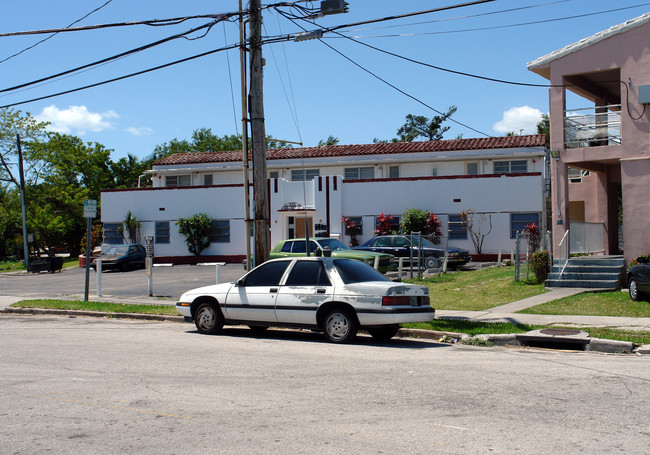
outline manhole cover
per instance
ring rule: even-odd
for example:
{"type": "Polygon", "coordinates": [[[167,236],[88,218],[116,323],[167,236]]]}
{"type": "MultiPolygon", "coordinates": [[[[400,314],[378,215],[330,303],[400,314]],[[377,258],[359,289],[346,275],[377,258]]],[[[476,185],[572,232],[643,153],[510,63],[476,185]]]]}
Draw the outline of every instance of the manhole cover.
{"type": "Polygon", "coordinates": [[[577,335],[581,333],[580,330],[572,329],[543,329],[539,332],[546,335],[557,336],[566,336],[577,335]]]}

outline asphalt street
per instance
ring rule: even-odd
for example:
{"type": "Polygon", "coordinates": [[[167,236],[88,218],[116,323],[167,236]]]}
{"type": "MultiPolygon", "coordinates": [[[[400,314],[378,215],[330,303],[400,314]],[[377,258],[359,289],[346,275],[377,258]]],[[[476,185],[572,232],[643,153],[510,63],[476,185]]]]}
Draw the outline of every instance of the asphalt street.
{"type": "Polygon", "coordinates": [[[382,346],[363,336],[353,345],[326,344],[320,335],[307,332],[274,330],[255,338],[248,329],[232,328],[220,336],[200,336],[190,324],[52,316],[0,315],[0,453],[94,453],[349,454],[555,454],[560,453],[645,454],[650,446],[650,393],[650,357],[450,345],[400,338],[382,346]]]}

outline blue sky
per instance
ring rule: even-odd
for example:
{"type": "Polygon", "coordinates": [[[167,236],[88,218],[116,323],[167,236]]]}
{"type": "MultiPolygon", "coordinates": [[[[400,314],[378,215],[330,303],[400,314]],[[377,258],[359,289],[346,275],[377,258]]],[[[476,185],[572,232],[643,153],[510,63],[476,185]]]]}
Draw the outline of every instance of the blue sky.
{"type": "MultiPolygon", "coordinates": [[[[525,68],[527,62],[649,11],[650,3],[642,0],[498,0],[490,3],[374,24],[345,28],[341,32],[368,44],[410,58],[441,67],[504,80],[542,84],[546,81],[525,68]],[[593,14],[628,7],[632,8],[600,14],[593,14]],[[586,15],[554,22],[550,20],[586,15]]],[[[178,138],[190,138],[192,131],[205,126],[218,135],[240,133],[239,51],[231,50],[110,84],[14,107],[52,123],[51,129],[78,136],[88,142],[98,142],[113,150],[113,160],[130,153],[142,158],[150,154],[156,145],[178,138]]],[[[331,135],[339,138],[340,144],[356,144],[394,138],[407,113],[431,117],[437,113],[379,81],[317,40],[298,42],[289,41],[264,46],[266,134],[312,146],[331,135]]],[[[533,132],[539,113],[548,111],[548,89],[494,83],[426,68],[389,56],[333,34],[325,34],[324,41],[366,69],[440,112],[454,105],[459,108],[453,118],[487,135],[499,136],[511,131],[533,132]]],[[[207,23],[207,19],[193,19],[173,26],[153,27],[143,25],[59,34],[31,49],[4,60],[43,39],[45,35],[0,38],[1,89],[28,82],[132,49],[207,23]]],[[[239,31],[235,23],[217,23],[204,38],[192,40],[180,39],[77,74],[26,89],[0,93],[0,105],[11,104],[107,80],[236,43],[239,31]]],[[[187,0],[183,2],[167,0],[113,0],[76,26],[231,12],[238,9],[237,0],[187,0]]],[[[5,2],[0,20],[0,33],[66,27],[108,0],[70,1],[25,0],[21,2],[5,2]]],[[[450,5],[455,1],[385,0],[348,0],[350,12],[317,19],[318,24],[328,27],[450,5]]],[[[276,36],[301,30],[271,9],[264,11],[265,35],[276,36]]],[[[447,123],[451,128],[444,138],[483,136],[458,124],[447,123]]]]}

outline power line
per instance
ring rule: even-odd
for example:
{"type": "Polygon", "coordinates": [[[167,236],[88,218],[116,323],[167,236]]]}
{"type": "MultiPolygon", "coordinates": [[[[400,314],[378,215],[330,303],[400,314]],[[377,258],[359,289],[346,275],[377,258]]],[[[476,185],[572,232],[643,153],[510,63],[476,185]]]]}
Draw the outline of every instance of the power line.
{"type": "Polygon", "coordinates": [[[20,36],[41,34],[71,32],[83,31],[117,27],[140,25],[158,26],[177,25],[188,20],[193,19],[207,18],[210,19],[219,19],[223,16],[230,15],[239,15],[238,11],[237,13],[213,14],[189,16],[168,19],[122,22],[117,23],[99,24],[95,25],[71,28],[62,28],[39,30],[16,32],[0,33],[0,38],[14,36],[20,36]]]}
{"type": "MultiPolygon", "coordinates": [[[[644,6],[650,5],[650,2],[647,3],[601,11],[591,13],[587,13],[557,18],[504,25],[453,30],[403,34],[377,35],[359,36],[355,36],[355,38],[381,38],[392,37],[415,36],[440,35],[444,34],[463,33],[467,32],[491,30],[541,24],[545,23],[556,22],[575,19],[594,16],[604,14],[637,8],[644,6]]],[[[330,29],[324,28],[324,31],[333,31],[330,29]]],[[[348,36],[342,35],[343,37],[349,38],[348,36]]]]}
{"type": "MultiPolygon", "coordinates": [[[[0,93],[3,93],[27,87],[83,70],[88,68],[106,63],[135,53],[140,52],[179,38],[188,38],[184,35],[187,35],[202,29],[208,28],[208,32],[218,21],[214,21],[207,24],[202,25],[181,33],[171,36],[165,38],[149,44],[133,49],[93,62],[77,67],[49,76],[25,83],[3,89],[0,89],[0,93]]],[[[227,18],[225,17],[220,20],[224,20],[227,18]]]]}
{"type": "MultiPolygon", "coordinates": [[[[23,101],[7,104],[0,107],[0,109],[8,108],[33,102],[51,98],[84,90],[119,81],[151,72],[169,67],[207,56],[219,52],[231,49],[237,48],[241,45],[238,43],[212,50],[161,65],[125,75],[96,83],[68,90],[23,101]]],[[[274,39],[264,41],[263,45],[286,40],[284,37],[282,40],[274,39]]]]}
{"type": "MultiPolygon", "coordinates": [[[[0,61],[0,64],[5,62],[29,50],[34,48],[44,42],[55,36],[59,32],[56,32],[32,45],[0,61]]],[[[69,28],[73,25],[81,21],[103,8],[107,5],[113,1],[109,0],[105,2],[105,3],[91,11],[79,19],[75,21],[70,24],[65,28],[69,28]]]]}

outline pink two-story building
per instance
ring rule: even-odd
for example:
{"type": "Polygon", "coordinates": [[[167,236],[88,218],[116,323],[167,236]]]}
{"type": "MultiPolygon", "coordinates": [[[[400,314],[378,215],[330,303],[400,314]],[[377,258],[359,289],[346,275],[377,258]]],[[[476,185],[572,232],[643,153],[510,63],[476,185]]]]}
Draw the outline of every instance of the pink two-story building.
{"type": "Polygon", "coordinates": [[[595,238],[602,242],[602,254],[624,254],[627,262],[641,255],[650,253],[650,115],[650,12],[529,62],[528,69],[549,80],[551,85],[549,92],[551,133],[552,219],[554,254],[558,257],[566,255],[565,245],[591,242],[595,238]]]}

